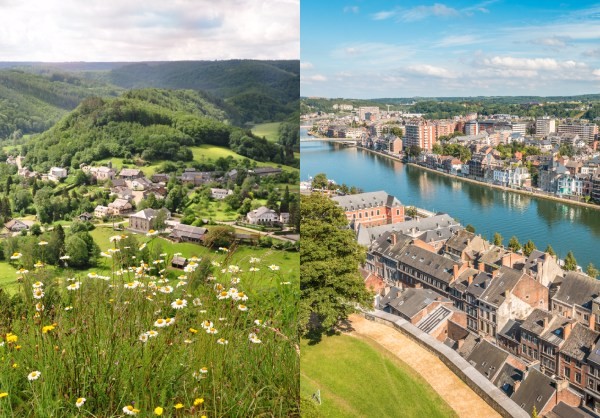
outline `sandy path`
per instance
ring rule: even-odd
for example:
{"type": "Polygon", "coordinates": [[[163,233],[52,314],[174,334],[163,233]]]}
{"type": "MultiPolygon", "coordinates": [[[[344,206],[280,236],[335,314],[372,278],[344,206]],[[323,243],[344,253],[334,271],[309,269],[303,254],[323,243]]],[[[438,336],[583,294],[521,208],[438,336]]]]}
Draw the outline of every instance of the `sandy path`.
{"type": "Polygon", "coordinates": [[[429,383],[432,387],[450,406],[460,417],[501,417],[498,413],[494,410],[461,380],[438,358],[401,333],[385,325],[370,321],[358,315],[353,315],[349,318],[354,329],[350,334],[369,339],[379,344],[411,367],[429,383]]]}

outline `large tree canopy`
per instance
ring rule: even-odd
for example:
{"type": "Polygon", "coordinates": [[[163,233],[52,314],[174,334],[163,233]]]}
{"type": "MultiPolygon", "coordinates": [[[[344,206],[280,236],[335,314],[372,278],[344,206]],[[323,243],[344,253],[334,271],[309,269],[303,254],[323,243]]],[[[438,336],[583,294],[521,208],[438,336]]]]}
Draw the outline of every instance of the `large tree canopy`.
{"type": "Polygon", "coordinates": [[[355,310],[356,306],[370,306],[373,297],[365,287],[358,268],[365,258],[365,251],[356,241],[354,233],[349,229],[347,219],[342,209],[326,197],[316,194],[308,196],[303,196],[301,202],[301,231],[302,235],[301,252],[301,299],[299,317],[299,329],[302,334],[313,332],[319,333],[329,330],[355,310]]]}

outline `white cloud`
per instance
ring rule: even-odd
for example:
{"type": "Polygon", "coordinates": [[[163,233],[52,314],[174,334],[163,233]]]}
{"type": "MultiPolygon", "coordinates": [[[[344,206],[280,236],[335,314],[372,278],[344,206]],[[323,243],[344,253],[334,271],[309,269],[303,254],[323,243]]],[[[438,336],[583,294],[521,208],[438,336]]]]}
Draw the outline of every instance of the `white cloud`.
{"type": "Polygon", "coordinates": [[[476,37],[472,35],[451,35],[443,38],[436,44],[433,46],[440,47],[448,47],[468,45],[484,42],[485,40],[479,37],[476,37]]]}
{"type": "Polygon", "coordinates": [[[242,0],[225,0],[218,2],[207,0],[174,0],[167,2],[160,0],[111,0],[86,2],[85,6],[78,0],[62,0],[26,1],[12,1],[2,7],[3,23],[0,27],[0,60],[27,61],[109,61],[218,59],[241,58],[274,59],[297,59],[299,55],[299,0],[258,0],[250,2],[242,0]]]}
{"type": "Polygon", "coordinates": [[[401,13],[400,20],[407,22],[419,21],[431,16],[442,17],[450,17],[459,15],[459,10],[452,8],[440,3],[436,3],[431,6],[420,6],[414,7],[405,11],[401,13]]]}
{"type": "Polygon", "coordinates": [[[536,44],[556,48],[561,48],[567,46],[570,42],[570,37],[564,37],[554,36],[552,37],[547,37],[534,39],[532,42],[536,44]]]}
{"type": "Polygon", "coordinates": [[[482,64],[486,66],[501,68],[535,70],[542,70],[553,71],[563,69],[585,68],[587,66],[583,63],[579,63],[571,60],[563,61],[558,61],[552,58],[520,58],[508,56],[494,56],[496,57],[483,59],[482,64]]]}
{"type": "Polygon", "coordinates": [[[425,64],[420,64],[416,65],[408,66],[408,70],[414,74],[418,75],[422,75],[435,77],[440,78],[456,78],[456,74],[447,69],[442,67],[425,64]]]}
{"type": "Polygon", "coordinates": [[[314,65],[310,62],[304,62],[304,61],[300,63],[300,66],[301,70],[306,70],[315,68],[314,67],[314,65]]]}
{"type": "Polygon", "coordinates": [[[358,14],[359,12],[359,7],[357,6],[345,6],[343,9],[344,13],[351,13],[358,14]]]}
{"type": "Polygon", "coordinates": [[[592,73],[595,77],[600,78],[600,69],[596,69],[592,71],[592,73]]]}
{"type": "Polygon", "coordinates": [[[327,81],[327,77],[321,74],[317,74],[313,75],[302,75],[302,82],[307,81],[311,82],[313,81],[320,82],[327,81]]]}

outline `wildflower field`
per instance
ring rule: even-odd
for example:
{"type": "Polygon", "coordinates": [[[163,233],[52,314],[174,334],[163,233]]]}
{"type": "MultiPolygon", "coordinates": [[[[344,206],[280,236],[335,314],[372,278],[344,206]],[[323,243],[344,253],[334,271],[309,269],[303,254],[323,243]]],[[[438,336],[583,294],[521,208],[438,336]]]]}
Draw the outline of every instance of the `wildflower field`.
{"type": "Polygon", "coordinates": [[[0,417],[45,417],[196,416],[201,417],[294,416],[299,414],[299,349],[296,331],[296,315],[299,296],[298,273],[266,261],[246,246],[237,251],[224,248],[192,258],[183,271],[169,268],[173,253],[154,254],[159,239],[152,236],[138,248],[129,248],[126,236],[111,236],[101,254],[106,267],[100,271],[79,271],[68,268],[69,254],[60,257],[65,266],[59,272],[39,261],[30,271],[19,264],[21,254],[16,252],[10,257],[19,278],[18,289],[11,295],[0,290],[0,417]]]}

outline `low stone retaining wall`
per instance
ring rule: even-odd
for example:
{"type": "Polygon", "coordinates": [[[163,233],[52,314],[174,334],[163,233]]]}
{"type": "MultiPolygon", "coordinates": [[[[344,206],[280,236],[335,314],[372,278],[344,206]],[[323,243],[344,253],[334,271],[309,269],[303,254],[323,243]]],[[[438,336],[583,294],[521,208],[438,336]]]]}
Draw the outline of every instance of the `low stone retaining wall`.
{"type": "Polygon", "coordinates": [[[480,373],[469,363],[455,351],[419,329],[404,319],[382,311],[374,311],[372,312],[363,312],[362,315],[367,319],[393,328],[414,341],[435,355],[454,373],[488,404],[504,417],[529,418],[530,416],[514,402],[480,373]]]}

